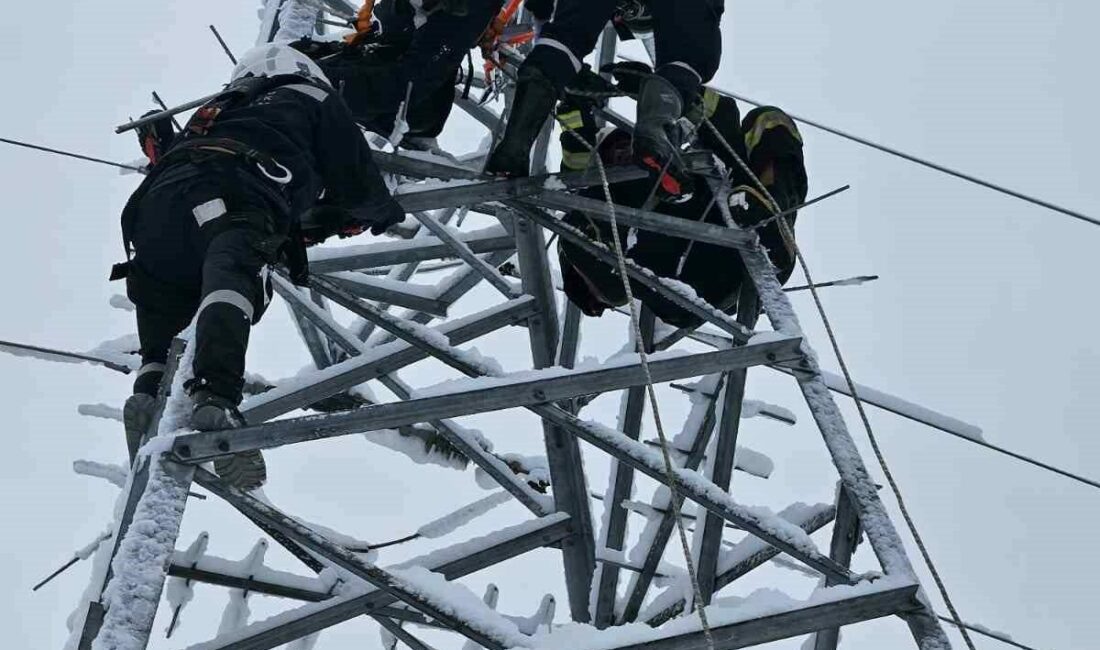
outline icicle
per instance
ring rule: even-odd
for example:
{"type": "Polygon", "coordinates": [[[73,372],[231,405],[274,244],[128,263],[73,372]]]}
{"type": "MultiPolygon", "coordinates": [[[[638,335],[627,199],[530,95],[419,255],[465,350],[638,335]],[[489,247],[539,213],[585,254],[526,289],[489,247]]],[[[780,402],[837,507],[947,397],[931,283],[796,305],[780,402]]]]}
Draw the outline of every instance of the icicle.
{"type": "MultiPolygon", "coordinates": [[[[379,627],[380,639],[382,650],[395,650],[398,642],[397,638],[384,627],[379,627]]],[[[464,648],[464,650],[475,650],[481,647],[475,643],[472,648],[464,648]]]]}
{"type": "Polygon", "coordinates": [[[424,538],[435,539],[446,535],[478,518],[511,499],[511,495],[507,491],[501,490],[467,505],[451,513],[426,524],[417,530],[417,534],[424,538]]]}
{"type": "Polygon", "coordinates": [[[100,403],[101,404],[83,404],[79,405],[77,410],[80,415],[105,419],[121,422],[123,421],[122,410],[108,405],[100,403]]]}
{"type": "MultiPolygon", "coordinates": [[[[170,637],[178,625],[183,608],[193,599],[194,589],[191,580],[178,577],[173,577],[168,580],[165,590],[166,599],[172,609],[172,617],[166,631],[166,636],[170,637]]],[[[186,566],[194,567],[206,552],[209,540],[209,533],[201,532],[184,552],[178,562],[186,566]]]]}
{"type": "Polygon", "coordinates": [[[109,305],[113,308],[128,312],[134,312],[136,308],[133,302],[129,300],[129,298],[123,295],[115,294],[109,300],[109,305]]]}
{"type": "MultiPolygon", "coordinates": [[[[493,583],[489,583],[483,596],[483,601],[488,608],[495,611],[497,607],[499,598],[499,588],[493,583]]],[[[482,646],[472,641],[468,640],[464,644],[462,650],[480,650],[482,646]]]]}
{"type": "MultiPolygon", "coordinates": [[[[247,624],[250,613],[247,601],[249,593],[243,589],[231,589],[228,602],[222,616],[218,634],[226,634],[243,627],[247,624]]],[[[260,539],[254,546],[246,558],[241,562],[238,577],[247,578],[253,576],[257,568],[262,567],[268,544],[267,539],[260,539]]]]}
{"type": "Polygon", "coordinates": [[[73,462],[73,469],[75,473],[79,474],[103,479],[120,488],[124,487],[128,479],[129,473],[128,469],[120,465],[99,463],[94,461],[82,460],[77,460],[73,462]]]}

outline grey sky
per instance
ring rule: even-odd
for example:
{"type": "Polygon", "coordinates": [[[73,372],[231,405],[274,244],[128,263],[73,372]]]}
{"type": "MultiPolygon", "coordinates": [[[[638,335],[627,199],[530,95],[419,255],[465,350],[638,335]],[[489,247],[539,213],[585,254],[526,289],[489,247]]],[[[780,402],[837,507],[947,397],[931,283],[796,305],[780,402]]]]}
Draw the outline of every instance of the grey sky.
{"type": "MultiPolygon", "coordinates": [[[[826,305],[856,379],[979,425],[989,440],[1093,477],[1099,476],[1100,352],[1093,335],[1098,314],[1092,259],[1100,229],[1005,198],[805,127],[812,195],[849,182],[854,190],[803,213],[797,231],[817,280],[874,272],[884,279],[865,287],[827,290],[826,305]]],[[[730,3],[724,27],[726,55],[716,84],[1097,216],[1100,136],[1088,120],[1096,104],[1097,8],[1086,2],[1010,2],[837,3],[779,0],[768,3],[730,3]]],[[[921,529],[963,616],[1037,647],[1064,650],[1096,646],[1094,550],[1100,493],[873,409],[872,420],[921,529]]],[[[235,51],[252,44],[257,26],[253,2],[63,2],[42,9],[24,2],[5,8],[0,64],[8,90],[0,134],[127,162],[139,155],[132,134],[114,137],[111,127],[144,111],[155,88],[170,104],[208,93],[226,78],[230,67],[206,27],[215,21],[235,51]]],[[[75,458],[119,463],[125,452],[118,425],[76,415],[77,403],[122,404],[129,382],[100,369],[0,356],[8,470],[0,481],[3,521],[0,616],[10,647],[57,648],[65,637],[64,620],[86,583],[84,564],[32,596],[28,588],[103,530],[117,489],[71,472],[75,458]]],[[[80,350],[133,330],[131,315],[108,308],[107,299],[124,288],[105,282],[107,269],[121,254],[116,216],[137,180],[104,167],[6,147],[0,150],[8,245],[0,269],[8,279],[2,338],[80,350]]],[[[283,508],[375,542],[399,536],[481,495],[469,475],[414,464],[353,437],[272,452],[270,497],[283,508]]],[[[743,442],[776,460],[777,473],[767,482],[738,474],[733,487],[738,500],[780,508],[793,500],[829,501],[835,476],[792,382],[762,370],[750,376],[749,395],[793,408],[803,421],[796,429],[753,420],[745,425],[743,442]]],[[[504,612],[531,614],[546,590],[562,595],[556,552],[544,551],[466,580],[478,594],[489,579],[500,582],[504,612]]],[[[179,547],[209,529],[212,554],[239,560],[259,535],[214,500],[191,503],[179,547]]],[[[308,362],[278,304],[256,332],[250,366],[272,379],[292,374],[308,362]]],[[[525,413],[470,418],[505,451],[541,454],[536,422],[525,413]]],[[[154,647],[181,647],[213,636],[226,595],[201,587],[175,640],[154,647]]],[[[904,624],[891,619],[846,630],[847,648],[909,647],[904,624]]],[[[624,341],[624,322],[609,318],[585,322],[583,354],[605,356],[624,341]]],[[[768,569],[729,591],[737,596],[762,586],[804,595],[814,585],[781,569],[768,569]]],[[[525,364],[523,335],[514,332],[479,346],[515,369],[525,364]]],[[[794,299],[826,368],[837,368],[807,294],[794,299]]],[[[324,634],[317,648],[357,647],[374,626],[358,621],[324,634]]],[[[446,541],[458,541],[525,516],[511,503],[446,541]]],[[[598,452],[587,453],[591,488],[603,491],[607,464],[598,452]]],[[[666,419],[683,417],[685,399],[662,391],[666,419]]],[[[589,414],[611,423],[619,400],[604,397],[589,414]]],[[[281,609],[285,602],[255,598],[254,619],[281,609]]],[[[438,381],[436,365],[406,375],[418,385],[438,381]]],[[[453,150],[467,151],[479,140],[456,128],[453,150]]],[[[303,570],[273,549],[268,563],[281,569],[303,570]]],[[[484,289],[460,308],[463,313],[495,298],[484,289]]],[[[399,559],[435,546],[413,544],[382,559],[399,559]]],[[[854,437],[864,448],[865,436],[849,416],[854,437]]],[[[865,547],[857,558],[861,569],[872,565],[865,547]]]]}

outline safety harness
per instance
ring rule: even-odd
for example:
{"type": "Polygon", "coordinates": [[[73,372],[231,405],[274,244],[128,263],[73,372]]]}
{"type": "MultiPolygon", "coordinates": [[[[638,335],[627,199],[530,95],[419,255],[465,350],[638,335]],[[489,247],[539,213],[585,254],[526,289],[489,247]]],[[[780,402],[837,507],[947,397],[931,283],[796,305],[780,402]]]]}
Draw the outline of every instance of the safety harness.
{"type": "MultiPolygon", "coordinates": [[[[207,135],[223,112],[234,107],[247,105],[264,93],[288,84],[313,83],[307,78],[296,75],[281,75],[273,77],[247,77],[233,82],[220,94],[197,110],[168,151],[152,164],[144,181],[130,198],[122,213],[121,223],[126,261],[113,266],[110,276],[111,281],[124,278],[129,274],[133,255],[132,239],[138,206],[141,200],[163,174],[177,167],[177,163],[188,162],[199,167],[214,165],[220,167],[216,175],[222,182],[222,192],[231,205],[238,203],[232,198],[239,193],[239,174],[255,167],[257,179],[267,179],[253,184],[268,199],[270,204],[287,216],[292,211],[288,187],[293,178],[292,172],[268,154],[237,140],[207,135]]],[[[288,234],[295,245],[286,248],[288,233],[278,233],[270,215],[259,212],[234,212],[226,219],[213,220],[201,226],[208,240],[226,229],[243,225],[257,229],[265,235],[262,245],[264,255],[274,262],[285,252],[289,260],[304,260],[304,251],[283,251],[301,245],[297,231],[288,234]]],[[[292,219],[292,230],[296,230],[292,219]]]]}

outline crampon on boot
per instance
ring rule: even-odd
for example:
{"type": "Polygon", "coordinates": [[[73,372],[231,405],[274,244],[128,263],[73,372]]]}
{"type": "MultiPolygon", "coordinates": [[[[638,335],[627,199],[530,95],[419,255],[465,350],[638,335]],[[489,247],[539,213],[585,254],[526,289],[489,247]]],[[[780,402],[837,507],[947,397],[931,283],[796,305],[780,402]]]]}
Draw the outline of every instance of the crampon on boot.
{"type": "MultiPolygon", "coordinates": [[[[191,422],[192,427],[200,431],[215,431],[243,427],[244,420],[232,401],[206,390],[200,389],[193,394],[194,407],[191,422]]],[[[216,473],[229,484],[242,490],[249,491],[261,487],[266,481],[266,465],[262,454],[258,449],[215,459],[214,464],[216,473]]]]}
{"type": "Polygon", "coordinates": [[[659,75],[651,75],[642,82],[638,102],[638,118],[633,141],[633,155],[635,163],[651,172],[659,181],[659,191],[664,198],[683,199],[691,195],[693,190],[691,177],[680,156],[681,139],[677,122],[683,114],[683,100],[675,86],[659,75]]]}
{"type": "Polygon", "coordinates": [[[156,408],[156,400],[154,396],[144,393],[135,393],[125,401],[123,412],[123,421],[128,452],[132,464],[143,439],[151,424],[156,408]]]}
{"type": "Polygon", "coordinates": [[[491,155],[486,166],[486,172],[493,175],[507,177],[527,177],[530,172],[530,152],[541,130],[557,101],[558,91],[548,77],[534,65],[522,66],[518,75],[515,97],[503,138],[491,155]]]}

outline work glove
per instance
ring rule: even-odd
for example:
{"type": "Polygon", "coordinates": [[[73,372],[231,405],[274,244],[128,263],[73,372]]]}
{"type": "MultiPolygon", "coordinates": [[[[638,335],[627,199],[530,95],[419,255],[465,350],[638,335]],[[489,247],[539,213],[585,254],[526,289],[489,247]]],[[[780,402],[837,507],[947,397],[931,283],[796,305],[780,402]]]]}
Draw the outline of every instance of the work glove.
{"type": "Polygon", "coordinates": [[[357,235],[369,230],[374,235],[380,235],[384,233],[391,227],[403,222],[406,216],[403,209],[390,195],[383,200],[375,203],[366,204],[355,209],[350,212],[350,218],[344,225],[338,233],[341,238],[357,235]]]}
{"type": "Polygon", "coordinates": [[[318,204],[306,212],[300,219],[301,240],[307,247],[323,243],[328,237],[338,234],[341,230],[350,220],[350,212],[344,208],[323,204],[318,204]]]}
{"type": "Polygon", "coordinates": [[[621,61],[603,66],[600,72],[610,73],[615,81],[618,90],[631,95],[635,95],[639,93],[642,81],[647,77],[653,74],[652,68],[647,64],[635,61],[621,61]]]}
{"type": "MultiPolygon", "coordinates": [[[[137,128],[137,137],[142,151],[149,160],[151,165],[155,165],[171,145],[175,137],[170,117],[165,117],[137,128]]],[[[151,110],[142,115],[143,118],[156,114],[159,110],[151,110]]]]}
{"type": "Polygon", "coordinates": [[[582,69],[569,84],[565,90],[563,101],[585,111],[606,106],[610,98],[608,94],[617,90],[607,80],[594,72],[586,63],[582,69]]]}

